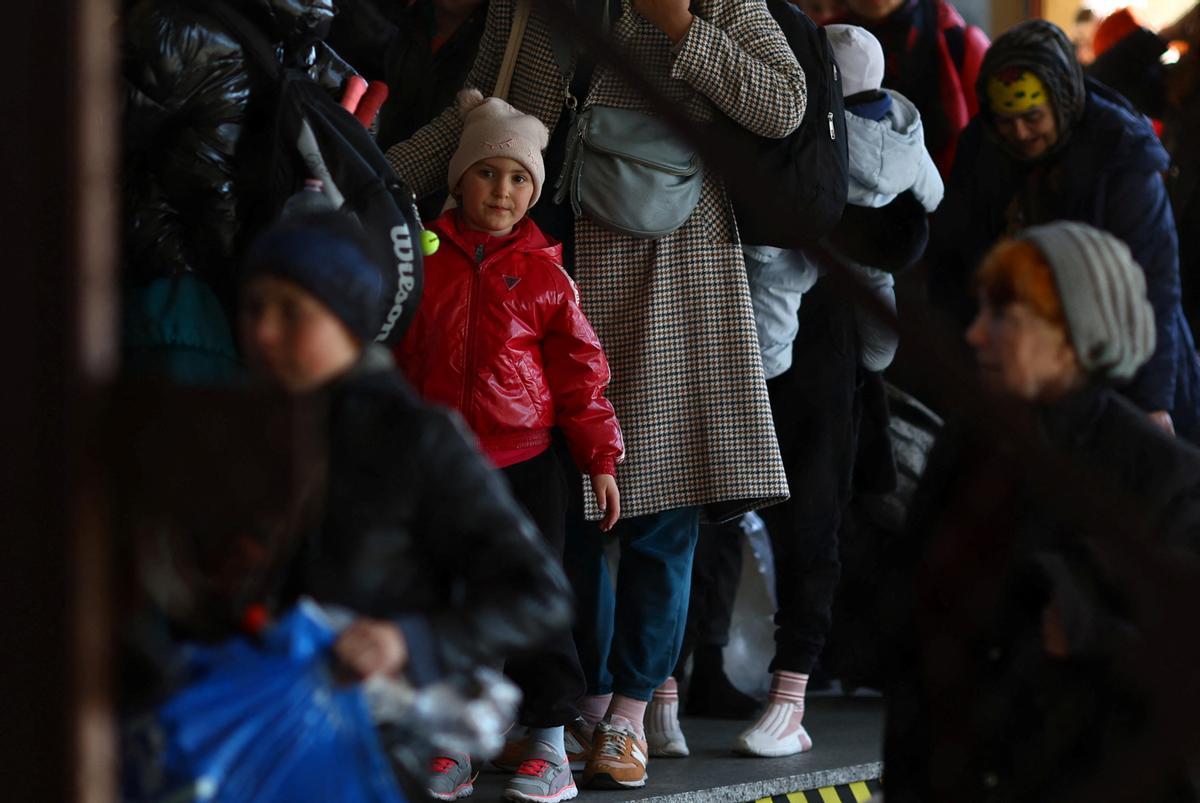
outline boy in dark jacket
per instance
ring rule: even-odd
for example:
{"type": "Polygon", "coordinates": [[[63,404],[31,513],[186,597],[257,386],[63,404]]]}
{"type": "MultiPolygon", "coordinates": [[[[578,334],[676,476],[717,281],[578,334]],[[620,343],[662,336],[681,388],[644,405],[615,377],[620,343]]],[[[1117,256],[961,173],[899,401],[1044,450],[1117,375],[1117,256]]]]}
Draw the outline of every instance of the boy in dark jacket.
{"type": "Polygon", "coordinates": [[[386,349],[370,343],[382,283],[369,246],[352,221],[333,213],[288,220],[263,236],[249,251],[240,297],[239,328],[246,361],[260,376],[294,394],[316,394],[328,407],[329,444],[328,477],[322,521],[304,540],[289,574],[287,591],[312,595],[318,602],[346,607],[362,617],[343,632],[334,647],[337,658],[360,676],[403,671],[418,685],[442,673],[457,673],[501,661],[569,623],[570,605],[564,577],[495,473],[478,457],[457,420],[422,403],[399,376],[386,349]]]}
{"type": "MultiPolygon", "coordinates": [[[[229,380],[239,366],[228,320],[236,288],[235,270],[250,240],[267,222],[256,217],[267,182],[263,173],[272,123],[258,111],[259,98],[270,98],[274,88],[256,69],[236,36],[199,3],[182,0],[140,0],[128,3],[123,16],[122,71],[124,95],[124,155],[122,187],[124,204],[123,316],[127,371],[202,382],[229,380]],[[191,328],[178,326],[177,318],[186,318],[191,328]]],[[[299,70],[333,94],[338,94],[355,71],[322,42],[334,15],[333,0],[237,0],[229,4],[274,45],[282,66],[299,70]]]]}
{"type": "MultiPolygon", "coordinates": [[[[459,95],[464,124],[459,147],[449,165],[448,180],[456,205],[432,225],[443,241],[440,250],[427,260],[423,303],[398,352],[400,364],[424,398],[458,408],[479,439],[483,451],[503,473],[555,552],[561,555],[565,540],[567,488],[562,468],[551,445],[551,427],[560,427],[576,464],[590,479],[598,506],[604,513],[601,530],[610,530],[620,513],[614,466],[623,456],[623,442],[612,406],[604,396],[610,373],[599,341],[579,306],[576,288],[563,268],[561,244],[552,244],[525,214],[540,196],[545,171],[541,153],[549,138],[543,123],[500,100],[472,91],[459,95]]],[[[569,760],[583,758],[587,740],[576,727],[568,750],[565,729],[577,719],[576,701],[585,694],[586,684],[570,630],[562,628],[538,655],[508,664],[507,671],[526,695],[521,723],[530,729],[529,739],[503,758],[519,767],[505,794],[508,799],[552,803],[577,796],[569,760]]],[[[469,756],[447,756],[435,763],[431,794],[451,800],[471,772],[469,756]]]]}

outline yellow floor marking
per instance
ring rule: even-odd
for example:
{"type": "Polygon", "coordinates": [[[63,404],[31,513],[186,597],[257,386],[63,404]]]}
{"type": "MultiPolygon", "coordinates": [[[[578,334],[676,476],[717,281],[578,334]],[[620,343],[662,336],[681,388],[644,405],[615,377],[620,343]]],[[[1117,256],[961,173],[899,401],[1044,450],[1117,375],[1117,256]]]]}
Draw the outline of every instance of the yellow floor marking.
{"type": "Polygon", "coordinates": [[[855,799],[856,803],[863,803],[871,798],[871,793],[866,783],[861,781],[850,784],[850,789],[855,799]]]}
{"type": "Polygon", "coordinates": [[[819,789],[820,796],[823,803],[841,803],[840,799],[837,793],[836,788],[832,787],[824,787],[819,789]]]}
{"type": "Polygon", "coordinates": [[[787,800],[791,803],[808,803],[807,799],[803,791],[787,794],[787,800]]]}

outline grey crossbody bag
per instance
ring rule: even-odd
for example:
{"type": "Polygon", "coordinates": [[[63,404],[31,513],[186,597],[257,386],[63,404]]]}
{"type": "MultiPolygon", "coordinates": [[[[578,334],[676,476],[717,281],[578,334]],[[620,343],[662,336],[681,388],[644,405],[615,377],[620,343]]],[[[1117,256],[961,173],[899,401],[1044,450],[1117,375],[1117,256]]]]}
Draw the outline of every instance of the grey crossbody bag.
{"type": "MultiPolygon", "coordinates": [[[[642,112],[607,106],[593,106],[574,116],[562,171],[555,185],[554,203],[570,202],[576,215],[584,214],[606,229],[630,237],[653,240],[665,237],[683,225],[698,204],[704,175],[696,151],[677,137],[664,120],[642,112]]],[[[517,0],[514,25],[510,35],[497,89],[507,91],[513,63],[533,0],[517,0]]],[[[572,74],[573,45],[565,34],[551,25],[551,37],[555,58],[565,81],[572,74]]],[[[573,97],[567,102],[573,108],[573,97]]]]}

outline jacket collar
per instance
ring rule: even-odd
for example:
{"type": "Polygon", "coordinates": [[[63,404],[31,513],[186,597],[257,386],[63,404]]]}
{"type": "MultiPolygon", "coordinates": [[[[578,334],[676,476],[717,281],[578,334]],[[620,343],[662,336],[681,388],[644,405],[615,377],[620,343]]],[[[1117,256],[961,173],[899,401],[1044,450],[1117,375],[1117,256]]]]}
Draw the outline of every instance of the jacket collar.
{"type": "Polygon", "coordinates": [[[562,246],[546,236],[528,215],[517,224],[509,235],[497,237],[470,229],[463,223],[460,209],[452,208],[441,215],[431,226],[443,237],[464,253],[473,258],[479,245],[483,245],[486,257],[491,258],[498,254],[511,251],[527,254],[540,254],[557,264],[562,265],[562,246]]]}
{"type": "Polygon", "coordinates": [[[1038,405],[1038,417],[1043,431],[1052,442],[1063,446],[1072,447],[1082,444],[1090,438],[1110,399],[1111,390],[1101,382],[1093,380],[1088,385],[1054,402],[1038,405]]]}

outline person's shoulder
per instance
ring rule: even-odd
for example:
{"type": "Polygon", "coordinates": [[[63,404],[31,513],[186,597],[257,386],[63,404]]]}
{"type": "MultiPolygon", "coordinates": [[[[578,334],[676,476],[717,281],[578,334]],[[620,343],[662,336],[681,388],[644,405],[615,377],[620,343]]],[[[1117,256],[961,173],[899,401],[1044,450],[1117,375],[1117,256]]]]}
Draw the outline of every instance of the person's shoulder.
{"type": "Polygon", "coordinates": [[[1178,437],[1167,434],[1149,420],[1148,415],[1129,400],[1110,390],[1104,397],[1104,407],[1100,415],[1096,430],[1102,441],[1102,445],[1113,459],[1112,464],[1121,474],[1123,480],[1135,486],[1152,490],[1164,484],[1177,484],[1200,485],[1200,449],[1178,437]]]}
{"type": "Polygon", "coordinates": [[[1152,172],[1161,172],[1169,166],[1170,158],[1147,118],[1139,113],[1118,93],[1091,79],[1087,79],[1087,92],[1084,116],[1072,134],[1080,139],[1084,151],[1096,164],[1096,168],[1145,170],[1152,172]]]}
{"type": "Polygon", "coordinates": [[[938,28],[944,31],[951,28],[964,29],[968,27],[964,18],[955,6],[945,0],[936,0],[935,5],[937,13],[938,28]]]}
{"type": "Polygon", "coordinates": [[[224,30],[213,17],[186,0],[162,0],[158,2],[144,0],[133,5],[126,14],[124,30],[125,49],[132,55],[156,55],[168,61],[178,70],[242,55],[242,48],[233,36],[224,30]]]}

